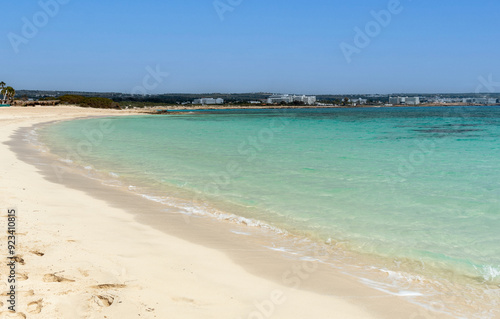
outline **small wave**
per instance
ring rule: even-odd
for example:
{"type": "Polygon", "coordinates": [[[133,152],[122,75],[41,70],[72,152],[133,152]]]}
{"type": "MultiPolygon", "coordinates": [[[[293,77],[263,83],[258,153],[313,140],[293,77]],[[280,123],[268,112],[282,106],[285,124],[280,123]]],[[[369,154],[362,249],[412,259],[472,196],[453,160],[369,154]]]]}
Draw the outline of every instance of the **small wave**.
{"type": "MultiPolygon", "coordinates": [[[[191,203],[181,203],[177,200],[163,197],[147,195],[148,194],[140,194],[140,196],[146,199],[181,209],[181,213],[188,215],[195,215],[215,218],[218,220],[231,222],[242,225],[259,228],[266,229],[278,234],[285,235],[289,233],[287,231],[256,219],[251,219],[233,214],[220,212],[214,209],[197,206],[191,203]]],[[[129,190],[134,191],[134,188],[129,190]]]]}
{"type": "Polygon", "coordinates": [[[244,232],[243,232],[232,230],[231,232],[235,234],[241,235],[250,236],[251,234],[244,232]]]}
{"type": "MultiPolygon", "coordinates": [[[[142,197],[148,200],[154,201],[159,203],[163,203],[163,200],[160,198],[154,196],[144,195],[146,194],[141,194],[141,198],[142,197]]],[[[130,187],[129,188],[130,190],[130,187]]]]}
{"type": "Polygon", "coordinates": [[[412,297],[423,296],[423,294],[419,292],[413,291],[403,290],[399,290],[398,286],[380,282],[361,277],[360,280],[361,282],[370,287],[377,290],[391,295],[403,297],[412,297]]]}
{"type": "Polygon", "coordinates": [[[480,268],[476,267],[476,269],[481,275],[483,279],[487,282],[493,282],[499,279],[500,277],[500,267],[496,268],[490,265],[488,265],[480,268]]]}
{"type": "Polygon", "coordinates": [[[387,278],[394,281],[395,282],[410,282],[408,283],[415,282],[424,282],[424,278],[421,276],[417,275],[413,275],[406,273],[398,272],[386,269],[380,269],[372,267],[370,268],[372,269],[376,269],[382,272],[387,274],[387,278]]]}
{"type": "Polygon", "coordinates": [[[322,262],[322,260],[320,260],[320,259],[308,256],[303,256],[305,257],[301,257],[300,260],[304,261],[313,262],[322,262]]]}
{"type": "Polygon", "coordinates": [[[300,254],[299,253],[291,249],[283,247],[279,247],[263,246],[264,247],[277,252],[281,252],[296,256],[300,254]]]}

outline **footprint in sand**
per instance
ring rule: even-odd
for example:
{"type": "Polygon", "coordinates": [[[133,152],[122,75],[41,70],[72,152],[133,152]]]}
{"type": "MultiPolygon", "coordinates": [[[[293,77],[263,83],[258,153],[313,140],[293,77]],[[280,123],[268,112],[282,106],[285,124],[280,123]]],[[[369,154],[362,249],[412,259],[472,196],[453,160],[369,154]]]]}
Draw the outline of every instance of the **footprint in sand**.
{"type": "Polygon", "coordinates": [[[80,273],[81,274],[85,277],[88,277],[89,276],[89,272],[86,270],[78,269],[78,270],[80,273]]]}
{"type": "Polygon", "coordinates": [[[36,314],[40,313],[43,307],[42,303],[43,301],[43,299],[39,299],[39,300],[28,303],[27,307],[27,311],[32,314],[36,314]]]}
{"type": "Polygon", "coordinates": [[[193,304],[197,302],[196,301],[190,298],[180,297],[172,297],[171,299],[176,302],[180,302],[193,303],[193,304]]]}
{"type": "Polygon", "coordinates": [[[23,258],[19,256],[15,256],[10,259],[12,260],[19,264],[24,265],[25,265],[25,262],[23,258]]]}
{"type": "MultiPolygon", "coordinates": [[[[98,305],[100,307],[110,307],[113,303],[115,300],[116,296],[115,296],[108,294],[101,294],[97,295],[93,295],[91,299],[93,303],[98,305]]],[[[90,287],[90,288],[103,290],[114,289],[126,288],[127,286],[123,284],[98,284],[100,285],[95,285],[90,287]]]]}
{"type": "Polygon", "coordinates": [[[62,277],[58,276],[55,274],[46,274],[45,276],[44,274],[43,281],[46,282],[75,282],[75,280],[69,279],[62,277]]]}
{"type": "Polygon", "coordinates": [[[99,285],[91,286],[91,288],[98,289],[116,289],[128,287],[126,285],[122,284],[101,284],[99,285]]]}
{"type": "Polygon", "coordinates": [[[92,301],[101,307],[109,307],[113,304],[115,297],[110,295],[93,295],[92,297],[92,301]]]}
{"type": "Polygon", "coordinates": [[[28,275],[27,274],[19,273],[17,275],[17,279],[20,281],[24,281],[29,279],[28,275]]]}
{"type": "Polygon", "coordinates": [[[34,251],[30,251],[31,253],[36,255],[39,256],[44,256],[44,253],[36,250],[34,251]]]}

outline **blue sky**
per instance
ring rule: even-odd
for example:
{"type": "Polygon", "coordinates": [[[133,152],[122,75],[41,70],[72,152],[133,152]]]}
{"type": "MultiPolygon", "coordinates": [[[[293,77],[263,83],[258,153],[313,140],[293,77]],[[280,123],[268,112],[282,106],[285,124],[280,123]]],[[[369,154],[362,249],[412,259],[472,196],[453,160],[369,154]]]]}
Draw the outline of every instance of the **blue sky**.
{"type": "Polygon", "coordinates": [[[496,0],[469,1],[459,0],[399,0],[366,0],[348,1],[326,0],[172,0],[168,1],[88,0],[43,0],[38,1],[8,1],[2,4],[2,29],[0,33],[1,79],[18,89],[32,89],[131,92],[138,87],[147,88],[147,93],[207,92],[269,92],[314,94],[359,93],[474,92],[480,83],[479,77],[488,78],[491,74],[495,81],[500,82],[500,2],[496,0]],[[356,27],[364,31],[367,26],[372,27],[368,45],[355,46],[356,27]],[[378,23],[371,12],[388,11],[390,22],[378,23]],[[159,80],[149,77],[146,86],[142,83],[152,69],[161,70],[159,80]],[[350,64],[340,45],[357,51],[348,55],[350,64]],[[53,3],[45,10],[40,3],[53,3]],[[389,11],[397,6],[397,14],[389,11]],[[25,26],[33,23],[35,30],[25,26]],[[55,3],[58,9],[51,13],[55,3]]]}

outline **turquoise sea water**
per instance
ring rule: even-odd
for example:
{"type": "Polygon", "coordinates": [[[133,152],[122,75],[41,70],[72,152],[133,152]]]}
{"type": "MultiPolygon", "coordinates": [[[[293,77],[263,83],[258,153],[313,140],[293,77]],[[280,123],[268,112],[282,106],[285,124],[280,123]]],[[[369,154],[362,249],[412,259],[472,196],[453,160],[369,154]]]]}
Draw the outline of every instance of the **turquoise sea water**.
{"type": "Polygon", "coordinates": [[[398,262],[416,263],[435,269],[454,272],[479,283],[500,284],[500,107],[453,107],[449,108],[402,108],[216,111],[170,115],[121,117],[109,119],[91,119],[63,122],[43,128],[41,137],[54,152],[73,161],[146,185],[157,192],[165,192],[193,203],[209,203],[220,210],[261,221],[294,234],[341,245],[350,250],[370,254],[398,262]]]}

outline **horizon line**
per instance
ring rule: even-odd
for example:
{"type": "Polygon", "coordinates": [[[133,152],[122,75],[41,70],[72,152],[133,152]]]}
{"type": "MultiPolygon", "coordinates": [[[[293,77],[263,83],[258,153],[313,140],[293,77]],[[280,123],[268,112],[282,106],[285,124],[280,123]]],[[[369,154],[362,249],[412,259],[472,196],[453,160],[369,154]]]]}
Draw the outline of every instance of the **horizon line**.
{"type": "Polygon", "coordinates": [[[445,94],[449,95],[456,94],[454,95],[465,94],[500,94],[500,92],[431,92],[433,93],[425,92],[403,92],[381,93],[315,93],[317,94],[309,93],[298,93],[266,92],[262,91],[258,92],[206,92],[200,93],[190,92],[152,93],[143,95],[141,94],[134,94],[129,92],[109,91],[95,91],[73,90],[38,89],[19,89],[16,91],[31,91],[54,92],[66,92],[89,93],[112,94],[119,94],[137,96],[144,96],[167,95],[183,94],[202,95],[214,95],[218,94],[223,95],[231,95],[254,94],[286,94],[305,95],[314,96],[337,95],[434,95],[445,94]]]}

